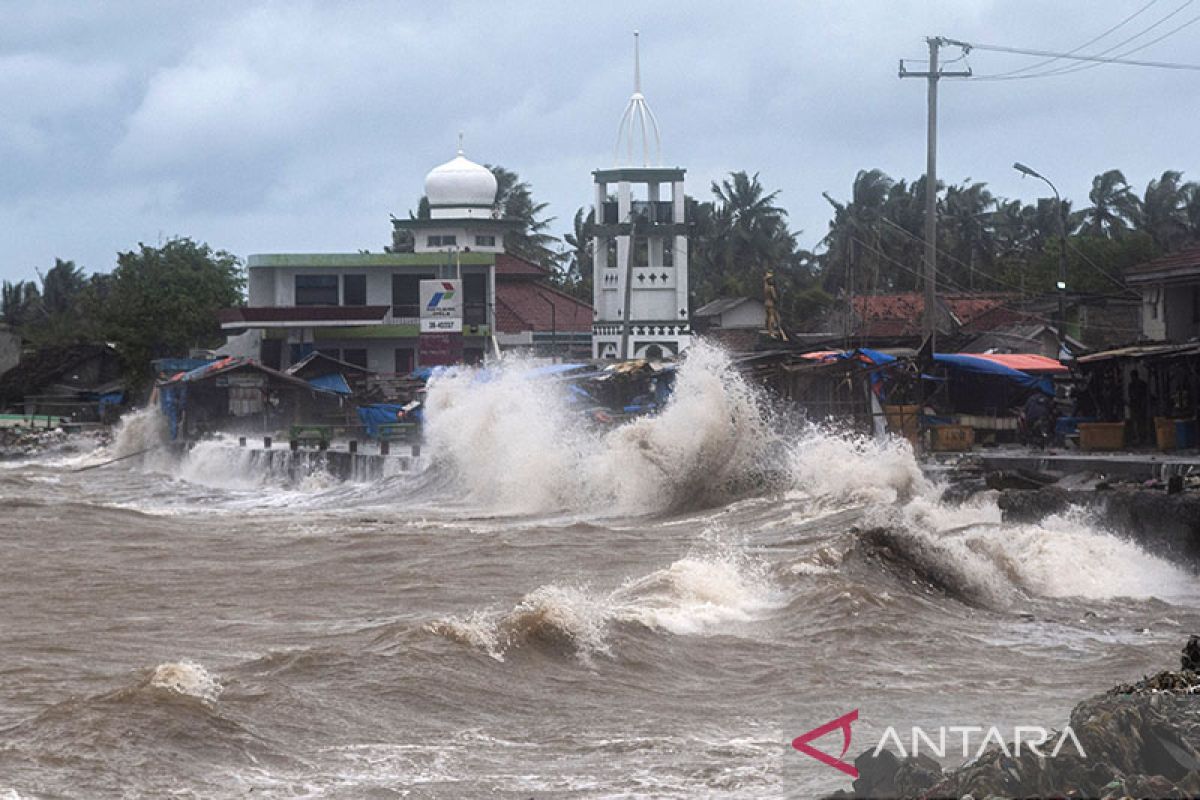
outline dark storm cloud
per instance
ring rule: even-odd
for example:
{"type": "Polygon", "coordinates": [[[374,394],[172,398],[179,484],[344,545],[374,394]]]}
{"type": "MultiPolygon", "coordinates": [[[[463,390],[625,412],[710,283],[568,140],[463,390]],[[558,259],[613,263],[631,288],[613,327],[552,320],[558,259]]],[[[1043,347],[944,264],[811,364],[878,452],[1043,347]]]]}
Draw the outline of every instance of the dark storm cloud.
{"type": "MultiPolygon", "coordinates": [[[[425,171],[451,156],[461,129],[469,157],[518,170],[566,229],[576,208],[590,200],[590,169],[610,164],[617,120],[631,89],[631,30],[642,29],[644,89],[663,126],[663,160],[689,168],[689,192],[704,197],[709,182],[734,169],[757,170],[766,186],[778,189],[804,244],[813,247],[823,234],[829,210],[821,191],[845,198],[856,170],[878,166],[896,177],[917,178],[924,166],[924,85],[895,77],[898,57],[922,58],[926,33],[1052,49],[1071,49],[1136,9],[1127,3],[829,2],[800,3],[578,4],[411,3],[13,4],[0,35],[0,218],[0,278],[23,278],[60,256],[108,270],[117,250],[178,233],[237,252],[380,249],[389,236],[388,216],[415,208],[425,171]]],[[[1041,188],[1011,172],[1011,161],[1024,160],[1054,178],[1064,193],[1083,203],[1092,174],[1118,166],[1138,185],[1171,166],[1199,178],[1193,130],[1200,90],[1196,74],[1105,67],[1043,80],[943,85],[941,177],[986,180],[999,195],[1034,197],[1041,188]]],[[[1199,24],[1138,55],[1189,61],[1199,24]]],[[[976,52],[969,61],[979,74],[1013,69],[1033,60],[976,52]]],[[[1181,4],[1181,0],[1126,27],[1126,35],[1181,4]]]]}

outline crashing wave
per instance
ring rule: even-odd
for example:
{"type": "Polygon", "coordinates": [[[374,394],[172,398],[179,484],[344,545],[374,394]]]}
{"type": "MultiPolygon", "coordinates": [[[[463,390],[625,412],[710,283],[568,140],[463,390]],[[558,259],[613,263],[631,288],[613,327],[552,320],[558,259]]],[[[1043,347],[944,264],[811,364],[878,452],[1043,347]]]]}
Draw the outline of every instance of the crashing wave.
{"type": "Polygon", "coordinates": [[[627,624],[675,635],[704,635],[715,631],[729,632],[731,626],[754,621],[782,605],[779,593],[766,576],[764,566],[731,552],[706,556],[690,556],[603,593],[579,586],[544,585],[525,595],[508,613],[481,610],[464,617],[444,617],[425,626],[427,631],[483,651],[500,661],[514,649],[529,645],[566,648],[585,659],[595,655],[612,655],[610,638],[614,625],[627,624]]]}

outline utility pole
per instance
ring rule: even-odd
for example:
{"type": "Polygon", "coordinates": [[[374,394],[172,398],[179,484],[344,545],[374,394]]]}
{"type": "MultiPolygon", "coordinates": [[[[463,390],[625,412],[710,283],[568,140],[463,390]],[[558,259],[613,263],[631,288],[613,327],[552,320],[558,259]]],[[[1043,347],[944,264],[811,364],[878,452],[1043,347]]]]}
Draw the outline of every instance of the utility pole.
{"type": "Polygon", "coordinates": [[[901,59],[899,66],[899,78],[926,78],[928,82],[927,91],[928,114],[927,125],[927,166],[925,180],[924,316],[923,325],[925,339],[929,342],[932,350],[936,335],[936,255],[937,141],[937,117],[938,81],[944,77],[969,77],[973,74],[969,69],[962,71],[948,71],[939,68],[939,50],[945,44],[957,44],[940,37],[927,37],[929,51],[929,70],[924,72],[909,72],[901,59]]]}

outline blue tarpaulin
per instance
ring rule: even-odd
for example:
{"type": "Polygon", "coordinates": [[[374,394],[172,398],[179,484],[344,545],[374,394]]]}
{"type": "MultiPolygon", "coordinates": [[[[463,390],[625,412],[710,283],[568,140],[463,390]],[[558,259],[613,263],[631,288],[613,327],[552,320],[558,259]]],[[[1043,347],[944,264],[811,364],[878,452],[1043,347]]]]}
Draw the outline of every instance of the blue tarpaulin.
{"type": "Polygon", "coordinates": [[[322,391],[328,391],[344,395],[348,395],[352,394],[351,390],[342,374],[338,373],[332,373],[324,375],[309,380],[310,385],[322,391]]]}
{"type": "Polygon", "coordinates": [[[1027,389],[1034,389],[1050,396],[1055,394],[1052,380],[1047,377],[1037,377],[990,360],[967,354],[934,354],[934,361],[965,372],[1002,377],[1027,389]]]}
{"type": "Polygon", "coordinates": [[[360,420],[365,427],[367,435],[371,438],[379,438],[382,426],[412,421],[404,413],[404,406],[395,404],[374,404],[365,406],[357,406],[357,412],[360,420]]]}

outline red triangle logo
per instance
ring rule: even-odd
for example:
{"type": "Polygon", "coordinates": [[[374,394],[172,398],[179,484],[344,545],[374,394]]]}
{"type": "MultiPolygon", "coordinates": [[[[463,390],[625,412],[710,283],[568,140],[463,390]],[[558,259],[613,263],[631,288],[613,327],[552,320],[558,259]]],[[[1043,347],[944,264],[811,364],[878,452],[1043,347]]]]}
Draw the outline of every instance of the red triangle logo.
{"type": "Polygon", "coordinates": [[[797,750],[816,759],[822,763],[835,768],[856,780],[859,775],[858,770],[852,765],[841,760],[849,749],[851,741],[851,723],[858,719],[858,708],[819,727],[811,730],[795,738],[792,742],[792,746],[797,750]],[[842,732],[844,739],[841,754],[836,758],[812,747],[809,743],[839,728],[842,732]]]}

